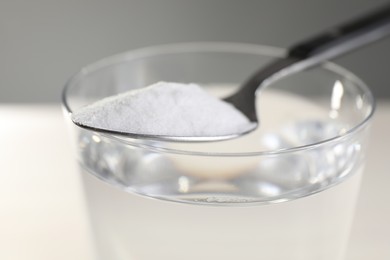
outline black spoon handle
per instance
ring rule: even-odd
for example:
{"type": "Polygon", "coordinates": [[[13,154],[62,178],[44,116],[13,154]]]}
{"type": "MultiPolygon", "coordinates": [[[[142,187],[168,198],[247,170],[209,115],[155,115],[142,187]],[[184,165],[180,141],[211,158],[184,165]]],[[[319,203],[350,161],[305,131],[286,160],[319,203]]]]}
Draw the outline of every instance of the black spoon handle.
{"type": "Polygon", "coordinates": [[[255,73],[246,81],[238,92],[224,99],[232,104],[248,117],[252,122],[257,122],[257,118],[254,99],[256,91],[262,87],[259,86],[265,86],[274,81],[287,75],[307,69],[317,65],[323,62],[342,55],[348,52],[369,44],[390,35],[390,4],[376,11],[352,21],[341,25],[295,45],[288,49],[287,56],[272,62],[255,73]]]}
{"type": "Polygon", "coordinates": [[[301,60],[305,59],[309,59],[312,57],[321,56],[321,60],[328,60],[352,50],[378,40],[390,34],[390,5],[386,5],[375,11],[364,16],[328,30],[323,33],[295,45],[290,48],[288,54],[289,57],[301,60]]]}

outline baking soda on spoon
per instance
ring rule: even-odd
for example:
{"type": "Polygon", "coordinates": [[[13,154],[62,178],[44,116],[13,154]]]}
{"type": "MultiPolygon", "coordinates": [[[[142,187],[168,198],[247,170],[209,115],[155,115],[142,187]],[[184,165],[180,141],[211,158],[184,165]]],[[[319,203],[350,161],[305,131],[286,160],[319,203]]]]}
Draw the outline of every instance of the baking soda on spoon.
{"type": "Polygon", "coordinates": [[[239,111],[232,105],[216,97],[210,95],[199,86],[195,84],[187,84],[167,82],[159,82],[144,88],[126,92],[115,96],[108,97],[75,111],[72,116],[72,120],[77,124],[84,126],[126,133],[149,135],[157,135],[187,137],[201,137],[224,136],[238,134],[248,131],[254,127],[254,123],[250,122],[246,116],[239,111]]]}

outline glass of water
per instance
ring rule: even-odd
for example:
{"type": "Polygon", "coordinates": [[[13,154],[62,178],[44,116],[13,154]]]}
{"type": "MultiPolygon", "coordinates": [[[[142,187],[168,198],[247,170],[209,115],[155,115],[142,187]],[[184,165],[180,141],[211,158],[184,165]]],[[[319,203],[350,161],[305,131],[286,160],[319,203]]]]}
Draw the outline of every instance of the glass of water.
{"type": "Polygon", "coordinates": [[[156,140],[136,139],[83,129],[73,124],[70,119],[72,111],[105,97],[144,87],[159,81],[198,83],[213,95],[224,97],[236,91],[240,84],[260,67],[285,54],[282,49],[244,44],[222,43],[194,43],[153,47],[130,52],[111,57],[86,67],[69,80],[63,92],[64,110],[71,129],[87,202],[96,250],[97,259],[142,260],[167,259],[174,260],[225,259],[253,259],[296,260],[343,259],[364,164],[368,130],[374,110],[373,96],[363,82],[344,69],[331,63],[286,77],[272,84],[257,94],[257,111],[261,124],[256,131],[245,136],[227,141],[196,143],[161,142],[156,140]]]}

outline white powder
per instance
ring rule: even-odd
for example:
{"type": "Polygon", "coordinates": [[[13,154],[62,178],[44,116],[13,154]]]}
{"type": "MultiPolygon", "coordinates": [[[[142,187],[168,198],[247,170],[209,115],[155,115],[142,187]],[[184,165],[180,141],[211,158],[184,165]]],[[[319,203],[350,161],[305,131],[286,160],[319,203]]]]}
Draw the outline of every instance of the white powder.
{"type": "Polygon", "coordinates": [[[221,136],[241,133],[253,128],[253,124],[239,111],[230,104],[208,94],[202,88],[195,84],[185,84],[165,82],[159,82],[148,87],[133,91],[126,92],[118,95],[106,98],[78,110],[73,113],[72,120],[76,123],[81,125],[103,129],[129,133],[153,135],[167,135],[171,136],[196,137],[221,136]]]}

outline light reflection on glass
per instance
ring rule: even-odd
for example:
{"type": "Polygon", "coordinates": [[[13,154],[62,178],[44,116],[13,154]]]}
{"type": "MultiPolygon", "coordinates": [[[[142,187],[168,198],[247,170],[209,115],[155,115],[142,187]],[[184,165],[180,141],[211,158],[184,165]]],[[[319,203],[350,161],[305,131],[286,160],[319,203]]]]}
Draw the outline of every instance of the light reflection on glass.
{"type": "Polygon", "coordinates": [[[93,134],[92,138],[96,143],[100,143],[101,141],[101,140],[98,136],[94,135],[93,134]]]}
{"type": "Polygon", "coordinates": [[[344,92],[344,87],[342,83],[338,80],[334,83],[331,99],[331,110],[329,114],[330,117],[333,118],[333,119],[338,117],[338,110],[339,110],[341,106],[341,102],[344,92]]]}
{"type": "Polygon", "coordinates": [[[182,176],[180,177],[179,177],[178,181],[179,187],[179,191],[182,193],[187,193],[189,190],[189,179],[187,177],[183,176],[182,176]]]}

